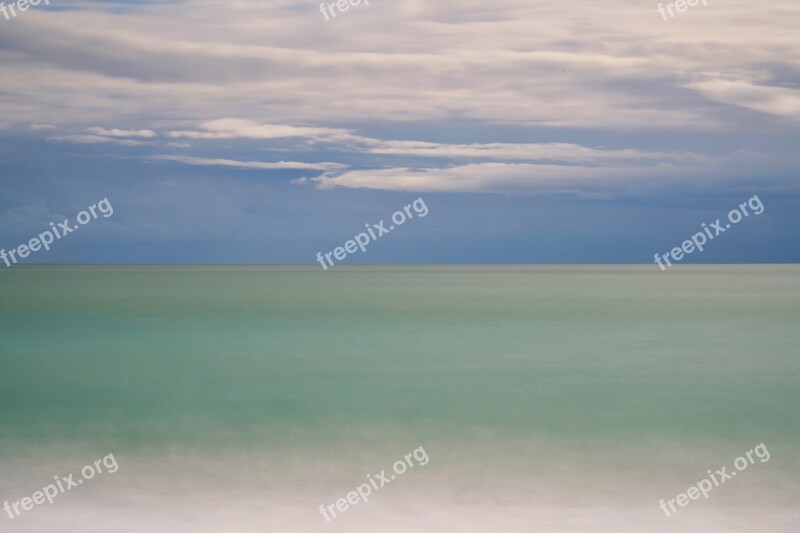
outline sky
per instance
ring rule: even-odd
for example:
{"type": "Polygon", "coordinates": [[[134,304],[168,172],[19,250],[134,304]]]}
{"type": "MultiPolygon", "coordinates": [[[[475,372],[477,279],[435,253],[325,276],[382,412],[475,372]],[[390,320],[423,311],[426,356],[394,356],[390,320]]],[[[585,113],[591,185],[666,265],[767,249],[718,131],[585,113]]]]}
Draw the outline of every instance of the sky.
{"type": "Polygon", "coordinates": [[[683,263],[779,263],[800,261],[800,4],[792,0],[702,2],[665,20],[655,1],[517,0],[474,1],[372,0],[325,18],[318,3],[271,0],[108,2],[50,0],[7,19],[0,15],[0,249],[14,249],[59,222],[106,198],[115,211],[23,259],[25,263],[134,263],[315,264],[317,252],[329,252],[420,198],[429,212],[405,223],[340,264],[541,263],[647,263],[678,245],[755,195],[764,204],[763,214],[747,217],[683,263]]]}

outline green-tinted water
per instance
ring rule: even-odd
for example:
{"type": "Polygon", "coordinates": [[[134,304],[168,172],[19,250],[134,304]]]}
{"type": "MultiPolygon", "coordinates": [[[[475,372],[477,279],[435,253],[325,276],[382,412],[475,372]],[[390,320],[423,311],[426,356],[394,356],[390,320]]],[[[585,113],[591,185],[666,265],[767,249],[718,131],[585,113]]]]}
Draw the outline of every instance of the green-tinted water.
{"type": "MultiPolygon", "coordinates": [[[[375,511],[349,512],[332,525],[313,515],[318,504],[331,502],[421,444],[430,453],[430,464],[402,481],[381,495],[384,507],[421,494],[437,509],[469,501],[470,509],[495,509],[499,501],[525,508],[630,506],[655,523],[648,530],[672,531],[680,519],[658,516],[658,498],[669,498],[764,441],[773,455],[704,501],[694,502],[684,515],[722,506],[789,507],[799,494],[800,385],[800,266],[683,266],[663,273],[653,266],[426,267],[350,267],[325,271],[312,267],[70,267],[15,267],[0,274],[0,463],[10,474],[0,481],[0,497],[13,500],[111,450],[120,459],[121,471],[101,483],[117,506],[193,479],[208,485],[210,478],[234,491],[246,486],[281,510],[285,532],[327,527],[360,532],[375,511]]],[[[541,513],[517,523],[510,514],[507,531],[546,529],[541,513]]],[[[453,530],[447,518],[437,530],[472,531],[466,523],[453,530]]],[[[265,530],[248,522],[229,531],[265,530]]],[[[785,531],[782,511],[771,531],[785,531]]],[[[89,489],[80,501],[92,504],[89,489]]],[[[163,510],[161,525],[172,518],[163,510]]],[[[478,527],[480,515],[467,522],[478,527]]]]}

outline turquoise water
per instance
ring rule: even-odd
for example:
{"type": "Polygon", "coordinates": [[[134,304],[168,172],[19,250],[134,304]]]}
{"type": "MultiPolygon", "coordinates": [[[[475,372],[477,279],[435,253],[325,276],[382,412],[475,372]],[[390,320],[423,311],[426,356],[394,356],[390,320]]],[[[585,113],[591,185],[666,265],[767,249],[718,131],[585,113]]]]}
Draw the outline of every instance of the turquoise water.
{"type": "Polygon", "coordinates": [[[53,524],[66,531],[176,531],[192,520],[190,531],[484,531],[493,526],[509,531],[635,531],[796,531],[800,440],[800,328],[800,266],[680,266],[663,273],[654,266],[370,267],[212,267],[15,267],[0,274],[0,365],[0,500],[16,500],[107,453],[114,452],[121,469],[5,524],[19,531],[44,531],[53,524]],[[328,524],[316,511],[421,445],[431,461],[328,524]],[[660,498],[669,499],[763,441],[772,455],[669,519],[657,508],[660,498]],[[87,528],[87,517],[104,522],[87,528]]]}

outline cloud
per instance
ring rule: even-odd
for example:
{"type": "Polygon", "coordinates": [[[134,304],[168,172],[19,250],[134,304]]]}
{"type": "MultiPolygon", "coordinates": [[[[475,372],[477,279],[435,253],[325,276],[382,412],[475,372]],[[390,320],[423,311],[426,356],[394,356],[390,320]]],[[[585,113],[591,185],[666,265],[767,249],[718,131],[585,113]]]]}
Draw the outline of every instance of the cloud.
{"type": "MultiPolygon", "coordinates": [[[[318,189],[357,188],[408,192],[479,193],[567,194],[585,197],[608,198],[623,195],[649,195],[674,190],[699,192],[723,188],[728,192],[740,189],[748,193],[752,188],[753,177],[768,161],[752,152],[741,151],[714,158],[691,157],[679,163],[658,161],[644,162],[608,162],[589,165],[484,162],[444,167],[397,167],[371,170],[353,169],[326,172],[314,178],[295,180],[297,184],[314,183],[318,189]]],[[[794,175],[795,165],[782,166],[777,162],[773,167],[776,176],[770,181],[772,190],[797,192],[798,185],[794,175]]]]}
{"type": "Polygon", "coordinates": [[[223,10],[214,2],[166,2],[116,4],[83,2],[69,10],[36,12],[0,31],[0,76],[4,80],[0,111],[9,128],[51,123],[70,128],[49,140],[79,144],[159,145],[173,140],[173,148],[188,148],[188,140],[220,141],[212,150],[235,149],[235,158],[216,158],[203,151],[209,143],[193,143],[197,157],[157,156],[183,164],[269,169],[284,165],[322,172],[315,183],[321,187],[478,191],[625,190],[647,190],[655,181],[675,185],[692,173],[698,186],[737,178],[743,171],[718,154],[748,147],[755,130],[764,142],[755,149],[764,167],[754,170],[752,180],[783,186],[783,173],[776,178],[774,157],[786,135],[786,118],[798,117],[796,0],[773,0],[769,9],[747,0],[734,0],[688,13],[666,24],[655,9],[622,0],[595,2],[565,0],[558,4],[513,0],[426,3],[407,0],[372,5],[326,23],[314,5],[242,0],[223,10]],[[338,163],[261,162],[243,152],[259,140],[265,149],[285,150],[295,139],[303,153],[347,153],[347,168],[338,163]]]}
{"type": "Polygon", "coordinates": [[[755,85],[745,81],[712,80],[687,84],[686,87],[696,90],[708,97],[720,102],[778,116],[794,118],[800,118],[800,90],[782,87],[772,87],[755,85]]]}
{"type": "Polygon", "coordinates": [[[47,124],[30,124],[30,129],[34,131],[53,130],[57,129],[56,126],[47,124]]]}
{"type": "Polygon", "coordinates": [[[298,138],[329,145],[340,150],[359,153],[455,159],[459,158],[521,160],[555,160],[565,162],[585,162],[611,160],[626,160],[631,161],[643,159],[672,160],[683,160],[703,158],[697,154],[686,153],[676,154],[643,151],[631,149],[615,150],[599,148],[592,148],[570,143],[487,143],[455,144],[405,140],[384,140],[356,134],[351,130],[317,127],[302,127],[278,124],[261,124],[243,119],[230,118],[204,123],[199,130],[169,131],[166,136],[216,140],[239,139],[272,140],[283,138],[298,138]]]}
{"type": "MultiPolygon", "coordinates": [[[[82,134],[69,134],[53,136],[48,137],[47,140],[58,142],[67,142],[75,144],[99,144],[110,143],[128,146],[139,146],[154,143],[150,142],[140,141],[124,138],[128,137],[151,138],[156,137],[156,132],[152,130],[129,130],[113,129],[109,130],[99,127],[91,127],[86,129],[92,135],[82,134]]],[[[55,129],[55,127],[40,127],[37,129],[55,129]]]]}
{"type": "MultiPolygon", "coordinates": [[[[619,130],[667,128],[718,129],[726,125],[748,126],[745,118],[733,116],[708,103],[717,99],[710,91],[686,91],[686,85],[729,71],[752,75],[768,70],[774,80],[765,88],[782,91],[781,83],[792,81],[798,42],[792,38],[797,22],[794,0],[773,0],[769,9],[745,0],[734,0],[690,13],[666,24],[653,6],[647,8],[622,0],[593,3],[565,0],[558,6],[524,0],[498,0],[489,4],[475,0],[431,5],[414,0],[400,0],[355,11],[326,24],[314,5],[307,10],[286,3],[242,1],[223,11],[214,2],[166,2],[127,4],[124,11],[105,3],[82,3],[67,11],[42,11],[9,24],[0,35],[0,75],[4,80],[0,112],[7,122],[75,124],[90,125],[112,120],[123,125],[142,116],[168,117],[177,123],[246,115],[262,122],[418,121],[464,119],[487,123],[514,123],[537,127],[600,127],[619,130]]],[[[208,130],[201,138],[225,138],[237,129],[208,130]]],[[[263,130],[264,138],[301,133],[263,130]]],[[[776,104],[753,108],[772,115],[776,104]]]]}
{"type": "Polygon", "coordinates": [[[785,190],[788,184],[779,174],[797,164],[797,158],[768,158],[750,150],[737,150],[724,155],[710,155],[685,151],[658,151],[589,147],[573,143],[443,143],[408,140],[384,140],[359,134],[349,129],[260,123],[235,117],[205,122],[198,129],[167,132],[166,136],[229,142],[232,138],[270,141],[291,138],[308,141],[318,150],[335,150],[348,154],[348,158],[366,155],[439,159],[448,166],[395,166],[365,169],[334,162],[310,163],[288,161],[270,162],[177,155],[154,155],[146,159],[200,166],[223,166],[246,169],[275,170],[282,169],[313,170],[321,172],[317,177],[294,180],[299,184],[314,183],[319,189],[350,188],[418,192],[449,192],[547,194],[554,193],[605,198],[621,194],[647,194],[668,189],[699,190],[705,187],[734,186],[748,170],[755,173],[771,167],[773,184],[785,190]]]}
{"type": "Polygon", "coordinates": [[[120,137],[138,137],[151,138],[156,136],[156,133],[152,130],[129,130],[113,129],[109,130],[99,127],[92,127],[87,129],[90,133],[101,136],[120,137]]]}
{"type": "Polygon", "coordinates": [[[370,140],[366,143],[373,145],[367,149],[367,153],[447,158],[465,158],[523,160],[555,160],[565,162],[585,162],[609,160],[627,160],[632,161],[642,159],[677,160],[679,159],[700,158],[698,154],[673,154],[641,151],[629,149],[623,150],[611,150],[591,148],[571,143],[489,143],[453,144],[412,141],[386,141],[370,140]]]}
{"type": "Polygon", "coordinates": [[[354,170],[335,175],[329,173],[310,180],[323,190],[337,187],[374,189],[409,192],[488,192],[557,193],[576,193],[580,195],[596,195],[628,192],[650,188],[664,177],[690,176],[690,171],[673,167],[617,168],[498,163],[478,163],[444,168],[393,168],[374,170],[354,170]]]}
{"type": "Polygon", "coordinates": [[[341,140],[349,138],[350,134],[347,130],[319,127],[305,127],[280,124],[260,124],[254,121],[234,118],[227,118],[207,122],[201,125],[199,130],[170,131],[166,135],[171,138],[212,139],[264,139],[299,138],[341,140]]]}
{"type": "Polygon", "coordinates": [[[173,155],[159,155],[150,157],[151,160],[170,161],[178,162],[190,165],[209,166],[223,166],[250,169],[275,170],[283,169],[312,170],[326,171],[346,168],[346,165],[326,162],[320,163],[287,162],[285,161],[277,162],[239,161],[227,159],[208,158],[173,155]]]}
{"type": "Polygon", "coordinates": [[[138,146],[148,144],[153,144],[148,142],[112,138],[95,135],[73,134],[66,134],[68,135],[51,136],[47,138],[48,141],[61,142],[67,142],[75,144],[93,144],[112,143],[127,146],[138,146]]]}

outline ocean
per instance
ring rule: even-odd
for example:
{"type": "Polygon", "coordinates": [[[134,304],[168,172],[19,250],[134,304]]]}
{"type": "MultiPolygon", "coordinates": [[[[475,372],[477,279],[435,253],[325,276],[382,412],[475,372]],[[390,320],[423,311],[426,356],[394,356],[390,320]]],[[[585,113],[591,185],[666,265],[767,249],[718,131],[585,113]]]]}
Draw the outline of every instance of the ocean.
{"type": "Polygon", "coordinates": [[[0,503],[17,501],[101,458],[113,453],[119,470],[99,475],[13,518],[0,509],[0,531],[33,532],[380,532],[797,532],[800,525],[800,265],[677,266],[664,273],[655,266],[403,266],[322,268],[309,266],[15,266],[0,272],[0,503]],[[342,512],[335,502],[421,446],[429,458],[342,512]],[[659,501],[672,499],[724,466],[737,474],[668,516],[659,501]],[[733,462],[762,443],[770,455],[737,472],[733,462]]]}

